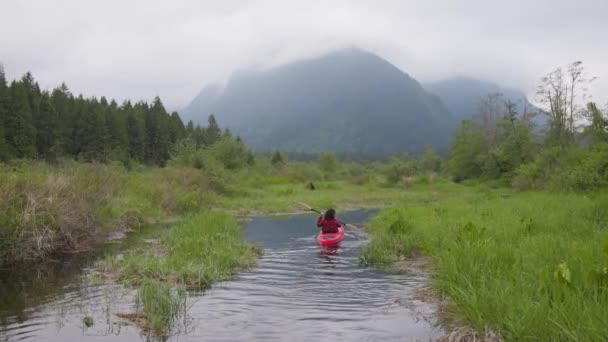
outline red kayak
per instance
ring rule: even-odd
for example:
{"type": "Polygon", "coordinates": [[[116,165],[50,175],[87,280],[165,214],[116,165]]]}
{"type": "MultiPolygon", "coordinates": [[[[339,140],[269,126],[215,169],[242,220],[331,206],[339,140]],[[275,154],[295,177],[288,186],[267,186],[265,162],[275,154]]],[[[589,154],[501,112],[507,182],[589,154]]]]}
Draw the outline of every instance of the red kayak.
{"type": "Polygon", "coordinates": [[[339,227],[337,233],[326,233],[320,232],[317,237],[317,242],[322,246],[334,246],[341,242],[343,240],[344,236],[344,229],[343,227],[339,227]]]}

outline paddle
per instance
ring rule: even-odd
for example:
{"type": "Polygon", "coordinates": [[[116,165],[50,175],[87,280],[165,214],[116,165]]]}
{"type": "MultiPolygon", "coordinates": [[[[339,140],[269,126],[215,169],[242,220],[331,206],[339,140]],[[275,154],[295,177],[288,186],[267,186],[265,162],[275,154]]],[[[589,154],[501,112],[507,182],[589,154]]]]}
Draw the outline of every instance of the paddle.
{"type": "MultiPolygon", "coordinates": [[[[323,213],[313,208],[307,204],[302,202],[297,203],[302,207],[306,209],[320,214],[323,215],[323,213]]],[[[347,228],[359,231],[360,229],[354,225],[345,223],[341,221],[338,221],[346,228],[347,228]]]]}

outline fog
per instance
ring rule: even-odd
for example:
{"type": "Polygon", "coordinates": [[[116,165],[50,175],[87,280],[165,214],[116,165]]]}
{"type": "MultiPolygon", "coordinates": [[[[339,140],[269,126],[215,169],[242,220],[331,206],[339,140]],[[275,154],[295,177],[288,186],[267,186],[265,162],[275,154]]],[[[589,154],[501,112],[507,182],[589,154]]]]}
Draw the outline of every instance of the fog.
{"type": "Polygon", "coordinates": [[[467,76],[494,81],[504,86],[517,87],[532,95],[539,78],[554,68],[581,59],[591,74],[599,77],[591,89],[595,100],[604,103],[608,100],[608,47],[606,43],[608,0],[481,1],[381,1],[371,2],[339,0],[335,1],[143,1],[19,1],[3,1],[0,10],[0,59],[10,80],[30,70],[44,89],[65,81],[73,92],[91,96],[105,96],[118,99],[148,100],[159,94],[169,109],[179,109],[185,106],[205,84],[225,81],[234,70],[271,66],[320,54],[340,47],[355,46],[369,50],[385,58],[422,82],[454,76],[467,76]]]}

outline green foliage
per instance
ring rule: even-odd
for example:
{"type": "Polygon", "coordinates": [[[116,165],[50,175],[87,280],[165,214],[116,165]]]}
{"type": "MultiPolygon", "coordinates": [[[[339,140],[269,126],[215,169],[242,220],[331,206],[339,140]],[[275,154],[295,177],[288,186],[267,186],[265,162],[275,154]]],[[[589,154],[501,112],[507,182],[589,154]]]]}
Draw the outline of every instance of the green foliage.
{"type": "Polygon", "coordinates": [[[413,255],[420,243],[417,237],[412,233],[413,227],[411,223],[406,219],[402,210],[396,209],[382,211],[369,223],[367,229],[374,238],[368,247],[365,249],[360,258],[360,262],[365,265],[371,264],[388,265],[398,260],[402,257],[408,257],[413,255]]]}
{"type": "Polygon", "coordinates": [[[335,154],[325,153],[320,155],[318,162],[321,170],[325,175],[326,177],[330,177],[335,175],[338,170],[340,166],[335,154]]]}
{"type": "Polygon", "coordinates": [[[185,305],[185,291],[181,288],[174,291],[169,284],[146,278],[142,282],[138,289],[137,296],[137,303],[146,318],[149,327],[156,331],[162,333],[168,331],[179,312],[185,305]]]}
{"type": "Polygon", "coordinates": [[[271,159],[271,164],[276,167],[282,167],[285,163],[285,161],[282,155],[279,151],[275,151],[272,156],[271,159]]]}
{"type": "Polygon", "coordinates": [[[86,327],[88,328],[93,326],[94,324],[94,320],[92,316],[86,315],[88,316],[83,317],[82,321],[85,326],[86,327]]]}
{"type": "Polygon", "coordinates": [[[389,184],[394,184],[398,183],[402,181],[407,177],[411,177],[416,175],[417,171],[417,165],[415,160],[408,159],[392,158],[386,167],[384,171],[386,179],[389,184]]]}
{"type": "MultiPolygon", "coordinates": [[[[40,158],[51,161],[67,157],[89,162],[102,162],[117,161],[128,167],[134,161],[152,165],[165,166],[170,156],[170,152],[175,144],[187,137],[194,140],[199,148],[207,147],[220,140],[221,131],[213,117],[209,118],[209,128],[186,129],[177,112],[167,113],[160,99],[156,97],[151,105],[142,101],[134,105],[127,101],[119,107],[114,100],[74,97],[64,83],[50,93],[41,91],[31,74],[27,73],[19,80],[7,86],[3,71],[0,78],[0,159],[5,161],[15,158],[40,158]]],[[[253,155],[248,152],[247,161],[250,165],[254,161],[253,155]]]]}
{"type": "Polygon", "coordinates": [[[420,163],[423,170],[429,172],[438,172],[441,170],[442,160],[433,149],[432,147],[428,146],[424,149],[421,159],[420,163]]]}
{"type": "Polygon", "coordinates": [[[233,170],[241,168],[247,165],[250,157],[250,152],[244,144],[239,140],[237,140],[229,136],[219,138],[214,144],[209,147],[209,153],[227,169],[229,170],[233,170]]]}
{"type": "Polygon", "coordinates": [[[10,88],[11,106],[7,112],[5,120],[6,123],[5,130],[6,139],[13,156],[20,158],[35,158],[37,154],[35,141],[36,137],[36,130],[34,126],[32,111],[28,97],[23,85],[14,81],[10,88]]]}
{"type": "Polygon", "coordinates": [[[589,103],[587,106],[587,115],[590,119],[591,123],[585,130],[585,135],[589,137],[592,143],[608,143],[608,115],[601,112],[595,103],[589,103]]]}
{"type": "Polygon", "coordinates": [[[161,248],[166,248],[166,252],[161,255],[150,252],[149,246],[132,251],[122,260],[115,260],[114,265],[120,274],[119,279],[123,281],[134,281],[138,283],[147,278],[199,288],[207,288],[214,282],[228,279],[235,275],[240,269],[253,266],[260,252],[259,250],[242,241],[240,227],[237,221],[226,213],[216,212],[202,212],[188,218],[172,227],[161,239],[161,248]]]}
{"type": "Polygon", "coordinates": [[[412,251],[422,250],[432,263],[433,277],[431,284],[440,295],[446,296],[450,303],[446,317],[467,323],[482,333],[487,327],[500,334],[505,341],[545,340],[572,340],[589,341],[602,340],[607,334],[608,276],[608,247],[603,223],[598,223],[598,205],[605,203],[606,195],[591,196],[579,194],[539,193],[516,193],[509,196],[499,196],[504,190],[497,192],[463,187],[451,197],[446,191],[439,198],[437,206],[406,201],[394,208],[381,211],[368,227],[372,240],[362,257],[364,261],[383,264],[398,260],[412,251]],[[406,218],[408,225],[396,224],[400,217],[406,218]]]}
{"type": "Polygon", "coordinates": [[[483,157],[487,152],[488,148],[485,143],[476,123],[472,121],[463,121],[459,130],[454,138],[451,147],[451,158],[448,164],[448,169],[456,180],[461,180],[469,178],[476,178],[482,176],[483,157]]]}

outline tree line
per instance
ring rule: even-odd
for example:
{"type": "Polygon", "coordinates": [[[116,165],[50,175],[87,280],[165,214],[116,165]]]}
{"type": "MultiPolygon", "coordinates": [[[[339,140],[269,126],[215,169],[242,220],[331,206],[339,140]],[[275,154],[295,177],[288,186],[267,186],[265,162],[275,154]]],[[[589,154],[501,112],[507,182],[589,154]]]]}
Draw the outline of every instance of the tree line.
{"type": "Polygon", "coordinates": [[[88,98],[73,95],[64,83],[50,91],[42,90],[29,72],[19,79],[8,84],[2,67],[0,64],[0,162],[18,158],[42,159],[52,161],[66,157],[89,162],[106,162],[112,160],[128,163],[133,161],[150,165],[164,166],[171,157],[171,153],[178,141],[188,138],[195,142],[196,148],[204,148],[213,144],[226,135],[230,136],[229,131],[222,132],[213,115],[209,116],[208,127],[195,126],[191,121],[185,126],[177,112],[168,113],[158,96],[150,104],[142,101],[133,104],[128,100],[119,106],[114,100],[108,101],[104,96],[98,99],[94,97],[88,98]]]}
{"type": "Polygon", "coordinates": [[[452,142],[448,170],[456,181],[468,179],[497,180],[508,182],[520,189],[543,188],[549,185],[584,190],[608,186],[608,110],[602,112],[596,103],[589,101],[587,86],[595,79],[587,76],[581,62],[575,62],[565,68],[558,68],[543,77],[537,90],[538,106],[531,111],[516,112],[516,105],[499,94],[490,94],[480,101],[478,112],[469,120],[463,121],[452,142]]]}

